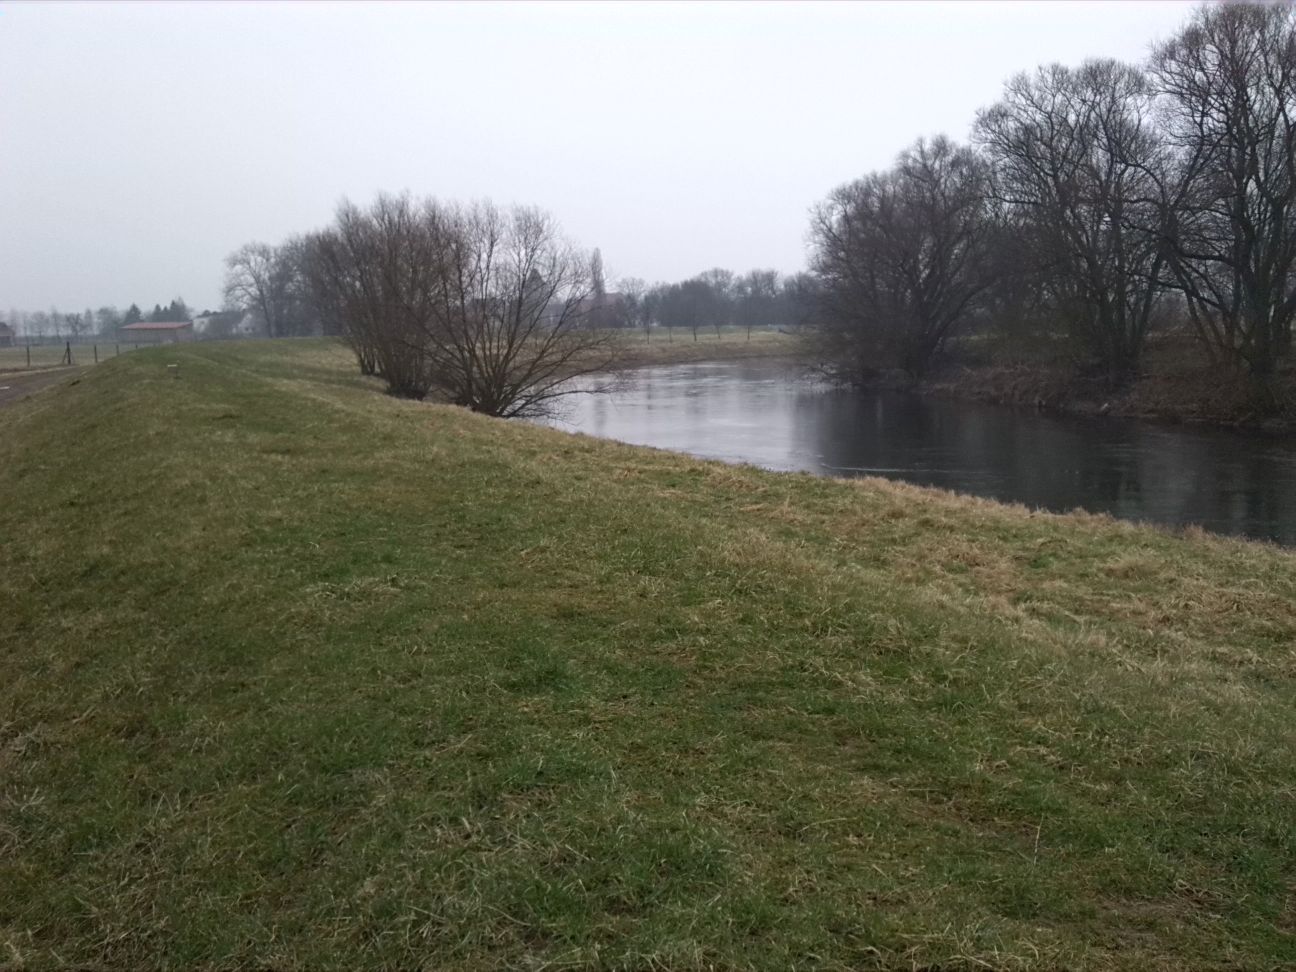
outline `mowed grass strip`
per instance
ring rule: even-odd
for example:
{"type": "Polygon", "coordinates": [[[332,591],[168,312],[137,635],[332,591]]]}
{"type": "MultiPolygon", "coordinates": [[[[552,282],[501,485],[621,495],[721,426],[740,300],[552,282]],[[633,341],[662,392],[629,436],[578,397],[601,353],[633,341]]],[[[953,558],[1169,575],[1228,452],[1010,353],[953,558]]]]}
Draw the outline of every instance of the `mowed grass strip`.
{"type": "Polygon", "coordinates": [[[124,356],[0,413],[0,962],[15,967],[998,969],[1265,969],[1296,964],[1296,557],[1264,545],[1028,511],[879,481],[841,482],[720,465],[386,397],[332,344],[286,342],[160,349],[124,356]]]}

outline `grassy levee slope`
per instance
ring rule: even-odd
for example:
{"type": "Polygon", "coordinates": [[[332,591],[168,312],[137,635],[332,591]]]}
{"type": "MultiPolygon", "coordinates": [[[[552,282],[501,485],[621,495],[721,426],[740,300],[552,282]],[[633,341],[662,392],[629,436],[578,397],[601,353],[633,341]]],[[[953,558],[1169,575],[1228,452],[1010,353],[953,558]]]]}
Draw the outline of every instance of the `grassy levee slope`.
{"type": "Polygon", "coordinates": [[[1264,969],[1296,963],[1296,556],[1261,545],[1157,531],[1090,517],[1058,517],[877,481],[848,483],[720,465],[387,398],[327,344],[192,346],[126,355],[0,414],[0,963],[14,966],[360,968],[1264,969]]]}

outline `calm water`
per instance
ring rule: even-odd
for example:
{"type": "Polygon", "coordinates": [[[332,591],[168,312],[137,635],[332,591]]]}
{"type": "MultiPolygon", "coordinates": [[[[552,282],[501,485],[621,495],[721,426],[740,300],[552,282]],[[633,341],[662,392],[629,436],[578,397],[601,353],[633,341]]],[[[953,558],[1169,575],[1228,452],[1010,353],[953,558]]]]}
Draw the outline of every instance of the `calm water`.
{"type": "Polygon", "coordinates": [[[1173,525],[1197,524],[1207,529],[1296,545],[1296,439],[1132,421],[1061,418],[1024,410],[886,392],[861,393],[823,387],[777,361],[707,363],[653,368],[635,371],[622,388],[608,395],[574,395],[555,425],[565,429],[727,461],[838,476],[881,475],[1062,512],[1076,508],[1173,525]]]}

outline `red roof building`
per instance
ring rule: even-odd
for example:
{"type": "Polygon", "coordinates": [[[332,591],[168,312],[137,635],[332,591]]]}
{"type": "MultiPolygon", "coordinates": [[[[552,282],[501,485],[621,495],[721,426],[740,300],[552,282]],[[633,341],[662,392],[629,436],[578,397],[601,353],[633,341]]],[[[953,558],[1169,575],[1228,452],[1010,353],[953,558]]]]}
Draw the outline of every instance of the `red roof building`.
{"type": "Polygon", "coordinates": [[[193,321],[182,321],[180,322],[142,322],[122,326],[118,329],[121,339],[137,343],[171,343],[192,340],[194,335],[193,321]]]}

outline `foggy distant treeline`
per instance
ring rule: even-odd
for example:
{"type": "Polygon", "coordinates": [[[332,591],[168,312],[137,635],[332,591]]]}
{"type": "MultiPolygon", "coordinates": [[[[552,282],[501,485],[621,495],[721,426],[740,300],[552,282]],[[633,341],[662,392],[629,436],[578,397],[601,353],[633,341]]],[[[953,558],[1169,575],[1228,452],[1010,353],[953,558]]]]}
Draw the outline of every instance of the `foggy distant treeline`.
{"type": "Polygon", "coordinates": [[[639,278],[625,278],[619,282],[622,310],[616,325],[643,328],[651,338],[653,328],[664,328],[669,340],[677,328],[696,340],[703,331],[735,326],[747,330],[777,328],[796,329],[810,314],[807,297],[811,285],[806,275],[783,276],[773,269],[754,269],[740,275],[723,268],[714,268],[684,281],[649,285],[639,278]]]}
{"type": "Polygon", "coordinates": [[[999,101],[977,113],[971,146],[940,138],[916,141],[891,167],[836,189],[813,213],[811,270],[820,289],[815,328],[821,356],[841,378],[857,382],[890,368],[921,376],[939,362],[952,337],[977,334],[1001,339],[995,347],[1054,343],[1081,371],[1118,385],[1140,372],[1149,335],[1162,328],[1183,327],[1214,362],[1263,383],[1290,357],[1296,293],[1296,11],[1290,5],[1223,4],[1200,7],[1176,36],[1156,47],[1145,65],[1093,59],[1077,67],[1050,65],[1010,78],[999,101]]]}
{"type": "Polygon", "coordinates": [[[4,320],[20,338],[36,343],[47,341],[78,341],[92,337],[113,338],[121,326],[142,322],[169,322],[190,320],[192,313],[182,298],[175,298],[166,305],[155,304],[151,311],[145,312],[136,304],[132,304],[124,311],[110,304],[96,309],[87,308],[79,312],[61,312],[55,306],[46,311],[26,311],[11,307],[4,320]]]}
{"type": "MultiPolygon", "coordinates": [[[[675,329],[693,337],[726,327],[740,327],[749,330],[779,327],[795,328],[809,316],[808,295],[814,284],[805,273],[785,277],[773,269],[754,269],[741,275],[724,268],[714,268],[683,281],[649,283],[631,276],[608,283],[598,249],[590,254],[589,304],[581,315],[585,327],[623,329],[663,330],[667,339],[673,339],[675,329]]],[[[322,315],[310,280],[309,265],[319,235],[296,236],[277,246],[250,242],[226,258],[225,308],[251,313],[267,335],[273,337],[318,333],[343,333],[344,327],[322,315]]]]}

